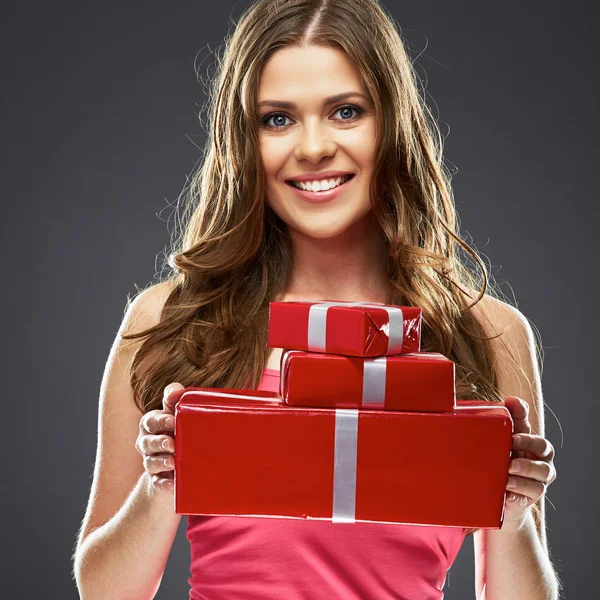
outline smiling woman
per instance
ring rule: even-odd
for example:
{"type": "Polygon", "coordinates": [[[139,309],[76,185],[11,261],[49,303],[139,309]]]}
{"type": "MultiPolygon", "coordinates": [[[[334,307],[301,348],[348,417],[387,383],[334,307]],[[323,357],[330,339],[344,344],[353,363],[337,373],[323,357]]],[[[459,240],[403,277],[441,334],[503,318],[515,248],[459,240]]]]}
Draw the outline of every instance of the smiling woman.
{"type": "MultiPolygon", "coordinates": [[[[168,424],[174,396],[162,395],[167,385],[277,390],[280,349],[267,347],[269,302],[295,300],[334,300],[372,302],[421,307],[423,318],[421,351],[441,353],[456,364],[456,397],[502,402],[507,393],[521,393],[533,409],[542,407],[540,393],[525,383],[536,379],[532,339],[520,313],[488,292],[489,276],[480,255],[461,238],[448,174],[443,167],[440,133],[418,91],[412,64],[392,19],[376,0],[258,0],[247,9],[227,43],[211,95],[210,132],[203,164],[191,179],[182,230],[170,256],[171,278],[140,293],[131,306],[115,348],[135,339],[132,361],[111,361],[106,373],[107,384],[102,395],[98,467],[84,533],[97,529],[95,544],[79,563],[87,566],[87,581],[99,597],[125,597],[120,585],[150,598],[160,578],[176,530],[171,503],[156,499],[160,490],[173,493],[173,476],[167,458],[152,474],[150,490],[143,484],[124,502],[146,464],[132,451],[139,416],[145,447],[171,449],[171,440],[148,431],[148,414],[168,424]],[[117,486],[106,484],[107,463],[124,473],[117,486]],[[480,274],[462,259],[468,255],[480,274]],[[138,570],[124,569],[136,559],[138,570]]],[[[361,523],[343,524],[314,520],[189,516],[187,535],[191,545],[190,598],[253,598],[318,599],[383,598],[441,599],[446,574],[469,531],[462,528],[361,523]]],[[[520,509],[512,508],[510,531],[476,539],[477,595],[498,598],[552,597],[547,556],[540,488],[551,467],[541,462],[533,469],[539,481],[515,479],[520,509]]],[[[521,405],[518,424],[526,434],[529,425],[521,405]]],[[[543,435],[543,412],[532,422],[543,435]]],[[[538,438],[530,448],[546,447],[538,438]]]]}

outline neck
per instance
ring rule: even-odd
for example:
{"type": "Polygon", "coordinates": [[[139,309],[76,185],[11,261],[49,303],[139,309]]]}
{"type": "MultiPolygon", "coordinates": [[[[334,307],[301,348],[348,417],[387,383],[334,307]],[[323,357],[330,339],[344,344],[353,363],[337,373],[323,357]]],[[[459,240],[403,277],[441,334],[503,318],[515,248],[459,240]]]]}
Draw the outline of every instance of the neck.
{"type": "Polygon", "coordinates": [[[284,300],[320,300],[365,301],[389,303],[388,281],[385,271],[385,243],[383,235],[371,210],[367,215],[348,230],[337,236],[325,239],[310,237],[296,230],[289,230],[292,243],[293,259],[291,282],[284,296],[284,300]]]}

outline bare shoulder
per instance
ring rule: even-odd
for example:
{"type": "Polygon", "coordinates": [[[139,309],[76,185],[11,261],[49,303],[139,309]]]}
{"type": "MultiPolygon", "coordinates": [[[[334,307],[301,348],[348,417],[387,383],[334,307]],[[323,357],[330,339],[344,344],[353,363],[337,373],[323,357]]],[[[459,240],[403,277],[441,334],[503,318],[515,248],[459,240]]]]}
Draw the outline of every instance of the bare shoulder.
{"type": "MultiPolygon", "coordinates": [[[[526,326],[528,322],[526,318],[520,310],[504,301],[486,293],[482,297],[480,301],[472,307],[473,313],[478,319],[488,335],[496,335],[514,331],[526,326]]],[[[470,292],[475,299],[478,295],[476,292],[470,292]]],[[[472,300],[466,298],[470,305],[472,300]]]]}
{"type": "Polygon", "coordinates": [[[538,349],[533,328],[528,318],[518,308],[486,294],[479,303],[473,307],[474,314],[478,317],[487,336],[498,336],[490,342],[494,356],[499,390],[503,396],[516,396],[526,401],[530,409],[530,421],[533,431],[543,435],[544,429],[543,404],[540,362],[538,358],[538,349]]]}
{"type": "MultiPolygon", "coordinates": [[[[472,309],[482,326],[486,336],[494,338],[490,341],[495,363],[499,389],[505,396],[514,395],[527,401],[532,408],[539,410],[541,403],[541,376],[538,361],[538,349],[533,328],[528,318],[517,308],[501,300],[486,294],[472,309]]],[[[543,424],[536,423],[537,427],[543,428],[543,424]]]]}
{"type": "Polygon", "coordinates": [[[128,301],[125,311],[125,315],[119,333],[124,334],[129,334],[141,331],[155,325],[160,322],[161,314],[166,301],[175,286],[174,280],[165,280],[165,281],[155,284],[149,286],[128,301]]]}

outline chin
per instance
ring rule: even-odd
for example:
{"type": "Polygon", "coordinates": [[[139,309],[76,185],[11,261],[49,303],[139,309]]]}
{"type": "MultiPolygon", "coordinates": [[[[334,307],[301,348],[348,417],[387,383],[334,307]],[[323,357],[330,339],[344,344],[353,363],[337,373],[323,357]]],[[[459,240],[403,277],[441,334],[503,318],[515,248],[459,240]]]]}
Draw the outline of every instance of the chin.
{"type": "Polygon", "coordinates": [[[316,239],[331,239],[342,235],[352,229],[355,224],[359,221],[361,217],[345,220],[335,219],[330,222],[325,221],[322,219],[314,222],[294,223],[289,223],[288,226],[292,229],[308,237],[316,239]]]}
{"type": "Polygon", "coordinates": [[[334,238],[338,236],[344,232],[344,229],[340,229],[336,228],[335,229],[323,227],[324,228],[309,228],[304,227],[300,228],[294,228],[299,232],[308,237],[316,239],[329,239],[334,238]]]}
{"type": "Polygon", "coordinates": [[[305,212],[306,207],[299,207],[293,204],[289,206],[284,202],[268,202],[269,206],[287,225],[289,229],[307,237],[318,239],[328,239],[340,236],[352,229],[360,228],[363,221],[371,211],[371,205],[354,205],[322,207],[323,210],[309,214],[305,212]]]}

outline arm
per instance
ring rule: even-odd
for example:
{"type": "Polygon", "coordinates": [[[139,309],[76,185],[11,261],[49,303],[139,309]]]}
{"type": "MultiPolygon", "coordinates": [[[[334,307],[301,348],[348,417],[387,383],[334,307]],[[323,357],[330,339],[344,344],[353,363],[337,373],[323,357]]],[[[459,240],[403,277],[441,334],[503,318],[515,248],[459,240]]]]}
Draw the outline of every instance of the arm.
{"type": "MultiPolygon", "coordinates": [[[[544,495],[539,499],[540,519],[535,519],[531,510],[524,521],[517,527],[505,522],[500,530],[479,530],[474,535],[476,594],[477,600],[492,600],[509,598],[550,600],[559,598],[560,582],[549,558],[546,535],[544,495]]],[[[535,346],[532,330],[526,318],[514,307],[486,295],[481,302],[480,315],[484,326],[492,335],[504,330],[503,335],[492,341],[498,370],[498,387],[503,397],[515,396],[527,402],[532,433],[544,437],[544,412],[540,376],[535,354],[535,346]]]]}
{"type": "Polygon", "coordinates": [[[154,597],[159,586],[181,517],[174,512],[173,493],[155,492],[144,466],[142,457],[135,447],[142,413],[135,405],[132,390],[128,380],[130,362],[141,340],[123,341],[120,334],[146,328],[158,322],[164,294],[164,284],[160,284],[141,293],[130,306],[111,350],[103,376],[100,394],[98,432],[98,448],[90,498],[74,555],[73,573],[82,599],[147,600],[154,597]]]}
{"type": "Polygon", "coordinates": [[[172,494],[153,491],[148,474],[144,472],[121,508],[110,520],[90,533],[79,543],[75,556],[75,573],[77,584],[82,600],[104,599],[123,600],[150,600],[154,598],[159,588],[173,542],[182,516],[174,513],[172,494]]]}

